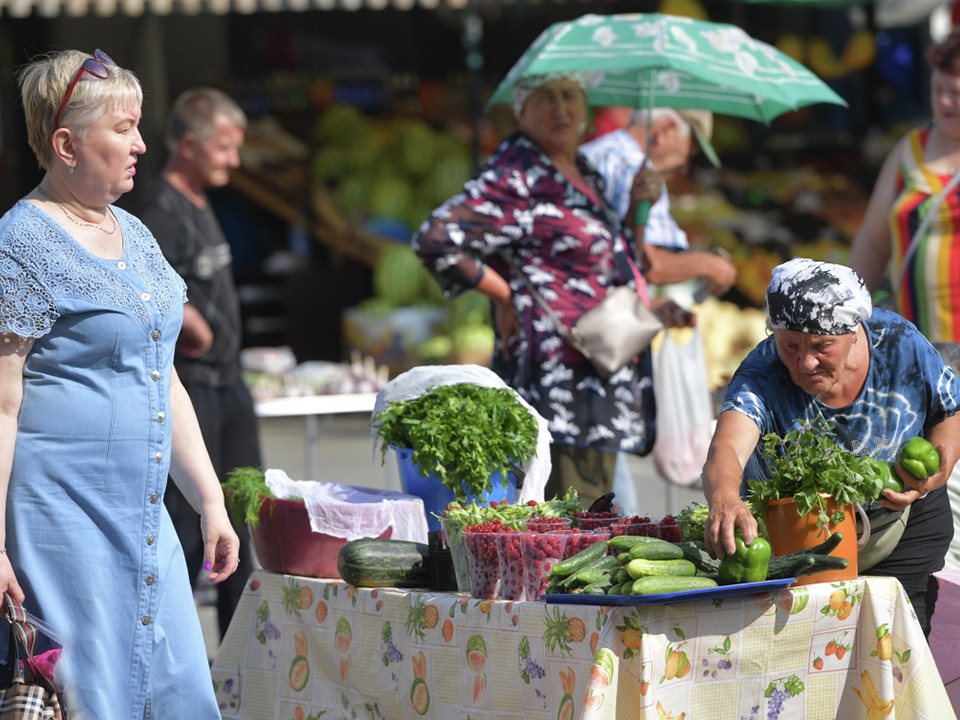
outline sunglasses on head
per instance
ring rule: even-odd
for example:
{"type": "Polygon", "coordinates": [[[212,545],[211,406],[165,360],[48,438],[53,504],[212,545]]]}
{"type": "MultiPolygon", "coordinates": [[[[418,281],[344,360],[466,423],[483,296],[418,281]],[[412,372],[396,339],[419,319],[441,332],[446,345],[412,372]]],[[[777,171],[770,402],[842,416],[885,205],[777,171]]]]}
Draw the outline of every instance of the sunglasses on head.
{"type": "Polygon", "coordinates": [[[54,127],[59,129],[59,119],[84,71],[97,79],[106,79],[110,74],[110,68],[118,65],[107,54],[100,49],[96,49],[92,58],[86,59],[73,77],[56,112],[54,120],[54,127]]]}

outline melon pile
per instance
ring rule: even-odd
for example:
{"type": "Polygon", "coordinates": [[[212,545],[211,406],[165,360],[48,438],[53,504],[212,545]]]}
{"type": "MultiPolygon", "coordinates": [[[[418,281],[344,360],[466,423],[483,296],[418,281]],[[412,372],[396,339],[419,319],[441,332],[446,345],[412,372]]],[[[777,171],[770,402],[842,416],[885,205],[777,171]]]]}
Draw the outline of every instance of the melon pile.
{"type": "Polygon", "coordinates": [[[351,105],[336,104],[328,107],[316,122],[314,133],[317,149],[311,161],[311,181],[315,187],[331,194],[339,211],[345,220],[359,225],[371,233],[405,241],[436,207],[460,190],[473,173],[468,141],[433,127],[420,118],[406,117],[370,118],[351,105]]]}
{"type": "Polygon", "coordinates": [[[343,314],[343,331],[345,344],[397,369],[418,364],[455,362],[488,365],[492,356],[494,340],[489,299],[477,291],[470,291],[448,300],[408,244],[400,242],[386,246],[381,252],[373,268],[374,295],[343,314]]]}

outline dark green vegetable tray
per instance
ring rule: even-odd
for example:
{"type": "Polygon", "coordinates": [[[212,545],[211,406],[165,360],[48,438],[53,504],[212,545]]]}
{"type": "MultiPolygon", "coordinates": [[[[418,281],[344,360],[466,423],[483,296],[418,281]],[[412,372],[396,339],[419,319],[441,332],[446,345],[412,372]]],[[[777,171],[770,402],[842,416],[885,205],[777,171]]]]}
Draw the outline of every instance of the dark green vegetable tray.
{"type": "Polygon", "coordinates": [[[629,605],[680,602],[720,598],[767,592],[786,588],[796,581],[796,578],[784,578],[759,582],[743,583],[670,593],[646,595],[601,595],[579,594],[558,594],[542,595],[538,598],[548,603],[602,605],[629,605]]]}

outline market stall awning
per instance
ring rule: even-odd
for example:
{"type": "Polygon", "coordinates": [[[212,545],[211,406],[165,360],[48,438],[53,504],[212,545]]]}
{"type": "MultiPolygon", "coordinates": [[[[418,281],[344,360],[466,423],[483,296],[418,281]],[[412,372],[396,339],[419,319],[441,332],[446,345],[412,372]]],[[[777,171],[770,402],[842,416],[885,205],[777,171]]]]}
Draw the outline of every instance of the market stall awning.
{"type": "Polygon", "coordinates": [[[159,15],[180,14],[217,14],[291,11],[295,12],[340,10],[349,11],[393,9],[400,10],[449,8],[454,9],[464,9],[470,4],[470,0],[0,0],[0,16],[23,17],[33,14],[43,17],[72,16],[138,16],[148,13],[159,15]]]}

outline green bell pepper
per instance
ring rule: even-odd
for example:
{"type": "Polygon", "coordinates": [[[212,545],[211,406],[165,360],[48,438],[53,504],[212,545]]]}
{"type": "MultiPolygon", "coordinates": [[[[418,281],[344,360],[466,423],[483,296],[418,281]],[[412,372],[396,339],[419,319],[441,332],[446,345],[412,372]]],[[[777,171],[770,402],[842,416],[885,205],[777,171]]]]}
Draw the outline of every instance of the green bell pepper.
{"type": "Polygon", "coordinates": [[[901,493],[905,490],[902,482],[894,470],[891,463],[869,456],[863,458],[875,469],[881,480],[882,485],[881,490],[886,489],[890,489],[897,493],[901,493]]]}
{"type": "Polygon", "coordinates": [[[769,561],[772,553],[771,545],[767,540],[759,536],[754,538],[753,542],[749,545],[745,543],[741,535],[737,532],[736,541],[736,552],[731,555],[727,555],[721,562],[718,569],[718,576],[721,584],[733,584],[765,581],[767,577],[769,561]]]}
{"type": "Polygon", "coordinates": [[[915,477],[922,480],[936,473],[940,465],[940,457],[935,447],[927,440],[919,435],[907,440],[902,446],[897,460],[905,470],[915,477]]]}

